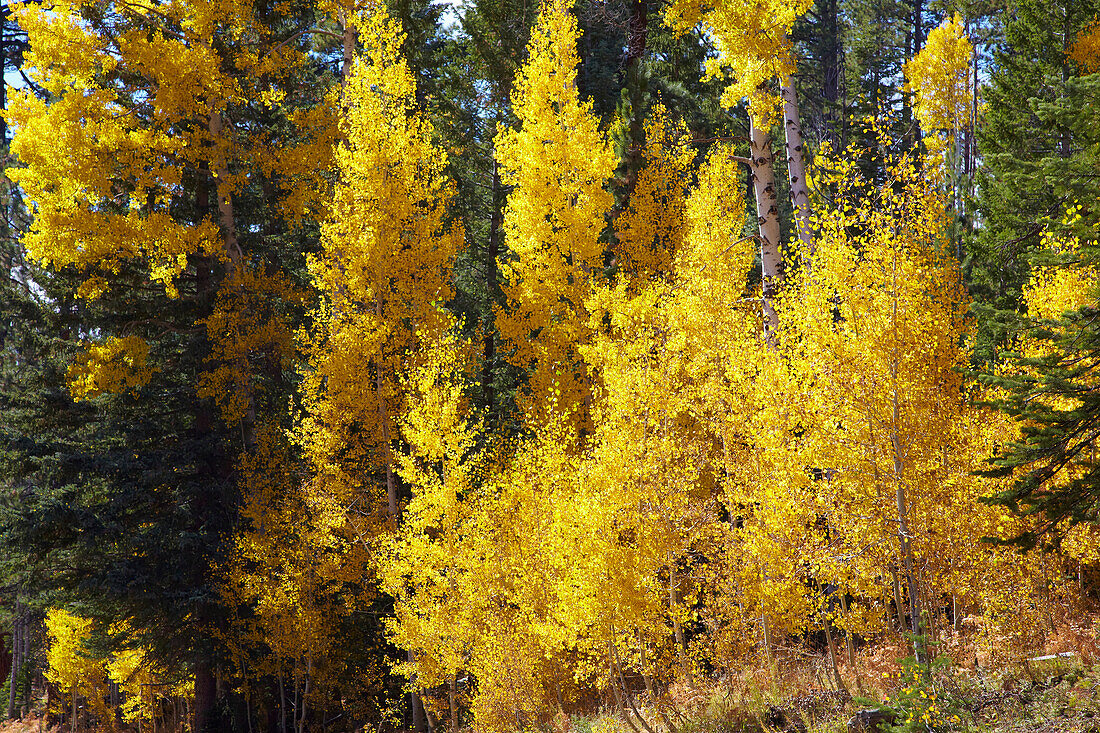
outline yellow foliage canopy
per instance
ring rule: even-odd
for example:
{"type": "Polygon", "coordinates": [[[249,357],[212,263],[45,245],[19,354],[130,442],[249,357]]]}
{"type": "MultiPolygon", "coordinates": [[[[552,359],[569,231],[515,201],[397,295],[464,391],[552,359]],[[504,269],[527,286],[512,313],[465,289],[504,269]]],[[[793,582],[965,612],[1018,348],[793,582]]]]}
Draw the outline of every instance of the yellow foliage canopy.
{"type": "Polygon", "coordinates": [[[605,186],[614,171],[615,159],[590,105],[581,101],[576,86],[578,28],[568,0],[545,0],[528,45],[529,58],[516,77],[511,103],[520,126],[499,132],[495,142],[503,182],[513,186],[504,215],[505,240],[514,257],[500,262],[507,307],[497,312],[497,327],[513,351],[508,359],[531,374],[523,401],[532,425],[544,421],[551,411],[573,412],[579,429],[589,425],[582,411],[591,394],[591,381],[575,348],[591,338],[585,303],[602,268],[604,218],[613,201],[605,186]]]}
{"type": "Polygon", "coordinates": [[[665,20],[670,27],[681,32],[690,30],[700,24],[716,41],[718,56],[706,60],[707,78],[724,76],[727,71],[734,77],[722,93],[722,104],[731,109],[744,98],[749,100],[750,112],[760,127],[765,128],[780,117],[781,99],[768,88],[773,79],[785,79],[795,72],[795,61],[789,36],[795,21],[813,5],[812,0],[719,0],[715,2],[700,0],[673,0],[666,11],[665,20]]]}
{"type": "Polygon", "coordinates": [[[105,393],[118,393],[135,392],[148,383],[156,368],[148,365],[149,346],[142,338],[133,335],[120,338],[111,337],[98,344],[90,344],[69,368],[67,376],[70,392],[75,400],[89,399],[105,393]]]}

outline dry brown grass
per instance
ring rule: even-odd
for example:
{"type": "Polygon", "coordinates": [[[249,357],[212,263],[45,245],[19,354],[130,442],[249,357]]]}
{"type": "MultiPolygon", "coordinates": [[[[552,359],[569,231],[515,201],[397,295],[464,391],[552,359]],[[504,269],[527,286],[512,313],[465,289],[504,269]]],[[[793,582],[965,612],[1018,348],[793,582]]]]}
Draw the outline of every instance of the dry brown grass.
{"type": "Polygon", "coordinates": [[[0,722],[0,733],[65,733],[58,724],[47,728],[37,716],[31,715],[21,719],[0,722]]]}

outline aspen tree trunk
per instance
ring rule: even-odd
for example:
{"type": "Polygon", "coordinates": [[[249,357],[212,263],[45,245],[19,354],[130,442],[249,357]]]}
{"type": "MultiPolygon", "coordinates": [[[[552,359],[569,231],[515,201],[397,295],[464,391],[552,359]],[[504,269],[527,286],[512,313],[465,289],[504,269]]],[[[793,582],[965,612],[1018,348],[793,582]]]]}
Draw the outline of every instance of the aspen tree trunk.
{"type": "MultiPolygon", "coordinates": [[[[390,452],[390,431],[388,410],[384,393],[383,362],[379,356],[376,366],[375,381],[376,395],[378,402],[379,418],[382,431],[383,451],[385,465],[388,511],[395,528],[400,520],[396,484],[390,452]]],[[[379,287],[375,302],[375,314],[381,322],[383,314],[383,305],[379,287]]]]}
{"type": "MultiPolygon", "coordinates": [[[[864,693],[856,660],[855,647],[851,631],[845,631],[845,638],[848,660],[850,666],[855,680],[857,690],[862,697],[864,693]]],[[[845,594],[839,594],[842,612],[847,615],[849,610],[849,606],[845,594]]]]}
{"type": "Polygon", "coordinates": [[[282,671],[280,670],[278,679],[279,683],[280,707],[280,733],[287,733],[286,719],[287,701],[286,702],[285,686],[282,671]]]}
{"type": "Polygon", "coordinates": [[[822,594],[825,603],[825,607],[820,615],[826,637],[829,661],[837,691],[851,698],[850,693],[844,683],[839,671],[836,640],[832,632],[832,624],[828,614],[828,608],[830,596],[826,590],[822,588],[821,584],[815,579],[818,592],[822,594]]]}
{"type": "Polygon", "coordinates": [[[806,168],[797,95],[793,77],[787,75],[780,87],[783,100],[785,139],[786,143],[787,165],[791,198],[794,210],[798,235],[807,254],[812,254],[814,245],[810,222],[810,206],[806,176],[806,168]]]}
{"type": "Polygon", "coordinates": [[[838,692],[843,693],[846,697],[851,697],[850,693],[845,684],[840,674],[837,658],[837,647],[834,636],[832,632],[830,620],[827,617],[823,619],[823,624],[825,631],[831,669],[838,692]]]}
{"type": "MultiPolygon", "coordinates": [[[[613,642],[609,640],[609,644],[612,661],[612,670],[614,675],[617,672],[619,683],[621,685],[624,697],[633,713],[634,717],[637,721],[647,733],[656,733],[641,714],[626,683],[625,676],[622,670],[622,665],[613,642]]],[[[638,729],[630,720],[629,716],[623,707],[624,716],[637,733],[638,729]]]]}
{"type": "Polygon", "coordinates": [[[759,128],[750,112],[750,134],[752,179],[757,208],[762,268],[762,307],[764,319],[765,338],[770,349],[775,347],[775,330],[779,321],[774,306],[774,300],[782,281],[778,208],[773,162],[772,140],[768,131],[759,128]]]}
{"type": "Polygon", "coordinates": [[[774,662],[771,651],[772,647],[772,642],[771,635],[766,613],[762,613],[761,622],[766,661],[770,670],[774,666],[774,662]]]}
{"type": "Polygon", "coordinates": [[[973,70],[973,79],[971,85],[971,107],[970,126],[969,169],[971,173],[967,191],[968,195],[973,195],[976,179],[977,149],[976,129],[978,118],[978,102],[979,76],[977,42],[972,46],[973,70]]]}
{"type": "Polygon", "coordinates": [[[611,643],[609,641],[609,679],[616,705],[621,717],[628,725],[634,733],[642,733],[631,719],[627,711],[627,707],[620,693],[619,684],[616,678],[616,670],[614,660],[610,653],[611,643]]]}
{"type": "Polygon", "coordinates": [[[678,602],[676,588],[676,577],[675,568],[670,556],[669,561],[669,609],[672,620],[678,659],[686,680],[689,686],[694,686],[689,664],[686,654],[683,635],[676,608],[678,602]]]}
{"type": "MultiPolygon", "coordinates": [[[[428,722],[426,713],[421,699],[416,689],[416,679],[414,676],[411,681],[413,685],[412,691],[410,693],[411,719],[411,726],[412,730],[421,733],[428,730],[428,722]]],[[[411,663],[415,661],[414,655],[411,651],[407,653],[407,659],[411,663]]]]}
{"type": "Polygon", "coordinates": [[[774,174],[772,142],[769,132],[760,129],[750,114],[750,125],[752,176],[757,207],[762,266],[762,288],[763,310],[766,321],[765,329],[769,345],[774,345],[774,330],[778,322],[774,306],[774,298],[781,280],[780,230],[779,226],[777,196],[774,174]]]}
{"type": "Polygon", "coordinates": [[[449,681],[448,699],[449,707],[449,733],[458,733],[457,700],[456,702],[457,692],[457,672],[449,681]]]}
{"type": "Polygon", "coordinates": [[[905,614],[901,594],[901,585],[896,568],[891,567],[892,585],[894,599],[895,609],[897,616],[897,630],[904,633],[905,627],[905,614]]]}
{"type": "Polygon", "coordinates": [[[307,657],[307,665],[301,700],[301,712],[297,722],[297,733],[305,733],[305,724],[307,712],[308,696],[310,690],[313,661],[312,651],[310,651],[307,657]]]}
{"type": "Polygon", "coordinates": [[[919,590],[914,571],[914,566],[909,525],[908,506],[903,470],[902,449],[899,436],[900,416],[898,373],[900,358],[897,334],[898,325],[897,266],[895,251],[892,279],[893,295],[892,309],[893,351],[891,359],[892,399],[892,409],[890,435],[893,455],[893,478],[895,483],[898,518],[898,531],[900,552],[906,575],[911,627],[913,635],[914,654],[918,663],[925,663],[924,645],[920,640],[920,621],[921,607],[919,590]]]}
{"type": "MultiPolygon", "coordinates": [[[[750,112],[750,169],[757,209],[762,269],[762,281],[761,290],[765,340],[769,349],[775,349],[775,330],[778,324],[778,317],[774,307],[774,300],[782,280],[778,207],[773,162],[772,140],[768,131],[760,129],[753,115],[750,112]]],[[[766,659],[770,668],[772,664],[771,646],[772,640],[766,612],[762,612],[761,621],[766,659]]]]}
{"type": "Polygon", "coordinates": [[[341,70],[341,86],[345,87],[349,80],[352,69],[356,42],[356,30],[350,21],[347,17],[347,10],[339,10],[338,19],[342,26],[342,50],[343,56],[341,70]]]}
{"type": "MultiPolygon", "coordinates": [[[[893,407],[895,422],[891,436],[894,448],[894,473],[899,527],[898,532],[900,549],[906,575],[911,632],[918,638],[921,632],[920,615],[921,604],[918,585],[915,576],[908,517],[908,505],[905,486],[902,476],[902,462],[900,456],[900,445],[897,430],[898,403],[896,389],[893,398],[893,407]]],[[[914,652],[918,663],[925,663],[923,644],[915,637],[914,644],[914,652]]]]}
{"type": "MultiPolygon", "coordinates": [[[[385,467],[388,510],[390,516],[393,520],[395,528],[399,520],[399,512],[396,482],[390,452],[390,434],[388,412],[383,390],[382,362],[380,358],[376,367],[375,384],[378,402],[379,418],[381,424],[385,467]]],[[[376,303],[376,313],[381,316],[381,302],[379,299],[376,303]]]]}

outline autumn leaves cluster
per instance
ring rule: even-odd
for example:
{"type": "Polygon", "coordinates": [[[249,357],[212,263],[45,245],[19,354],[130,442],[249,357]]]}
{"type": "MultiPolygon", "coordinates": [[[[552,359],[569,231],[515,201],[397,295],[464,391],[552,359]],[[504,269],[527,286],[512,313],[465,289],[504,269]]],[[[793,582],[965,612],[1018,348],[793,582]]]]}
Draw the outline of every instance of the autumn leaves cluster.
{"type": "MultiPolygon", "coordinates": [[[[303,728],[311,696],[328,696],[351,675],[342,640],[349,614],[389,597],[387,636],[403,653],[399,668],[434,719],[453,722],[468,708],[479,731],[521,728],[595,692],[617,702],[631,721],[674,728],[663,702],[667,686],[747,663],[768,664],[780,639],[824,629],[838,685],[854,683],[860,669],[850,640],[903,629],[932,640],[963,614],[980,620],[982,643],[997,653],[1017,653],[1077,599],[1069,568],[1096,558],[1096,537],[1079,528],[1055,555],[1025,555],[981,540],[1026,532],[1030,521],[981,502],[1000,481],[974,474],[1019,428],[978,403],[994,397],[968,378],[968,301],[947,231],[953,145],[970,118],[966,40],[956,19],[940,28],[908,70],[929,155],[824,150],[812,166],[808,207],[773,288],[762,291],[754,262],[767,238],[746,215],[744,160],[730,141],[701,154],[686,125],[658,104],[645,119],[642,165],[623,206],[609,192],[617,163],[605,130],[577,91],[577,25],[566,0],[545,1],[510,101],[517,121],[494,139],[501,180],[510,187],[503,222],[501,352],[521,378],[507,427],[474,409],[470,397],[480,354],[446,305],[453,299],[452,268],[464,239],[443,151],[418,105],[413,76],[401,55],[402,30],[378,3],[329,7],[348,50],[341,84],[316,108],[286,97],[304,53],[255,53],[254,8],[243,2],[167,3],[135,13],[171,14],[184,39],[126,30],[108,39],[77,19],[81,3],[18,10],[37,50],[27,63],[57,97],[50,105],[25,93],[11,106],[21,167],[11,173],[37,208],[27,248],[40,262],[89,272],[81,297],[92,303],[113,288],[112,272],[137,261],[169,299],[205,286],[215,306],[201,321],[211,352],[194,386],[241,435],[234,469],[243,502],[231,553],[216,569],[227,606],[243,610],[219,635],[229,649],[225,672],[244,684],[267,675],[299,681],[303,728]],[[319,223],[322,247],[307,257],[309,289],[246,248],[234,206],[251,177],[276,172],[284,185],[264,202],[286,228],[319,223]],[[281,105],[300,132],[290,147],[262,128],[226,130],[233,105],[281,105]],[[145,92],[98,83],[120,63],[156,77],[145,92]],[[268,404],[271,370],[296,374],[294,407],[268,404]],[[180,215],[190,177],[206,176],[201,200],[180,215]],[[209,46],[211,25],[230,27],[238,46],[209,46]],[[123,112],[128,104],[151,107],[140,124],[123,112]],[[870,155],[883,177],[871,181],[860,171],[870,155]],[[842,640],[848,639],[847,681],[839,673],[842,640]],[[154,57],[189,66],[185,74],[151,62],[154,57]],[[289,312],[307,313],[295,331],[289,312]],[[45,127],[67,142],[46,142],[45,127]]],[[[804,4],[678,3],[668,21],[684,29],[703,21],[721,44],[711,74],[734,73],[727,103],[748,97],[755,127],[769,127],[783,103],[769,85],[793,72],[786,36],[743,32],[780,7],[787,31],[804,4]]],[[[140,391],[160,366],[143,338],[95,333],[69,375],[75,400],[140,391]]],[[[1085,301],[1093,273],[1039,270],[1027,294],[1030,306],[1056,315],[1085,301]]],[[[52,614],[56,682],[67,687],[102,685],[104,670],[64,650],[83,632],[78,618],[52,614]]]]}

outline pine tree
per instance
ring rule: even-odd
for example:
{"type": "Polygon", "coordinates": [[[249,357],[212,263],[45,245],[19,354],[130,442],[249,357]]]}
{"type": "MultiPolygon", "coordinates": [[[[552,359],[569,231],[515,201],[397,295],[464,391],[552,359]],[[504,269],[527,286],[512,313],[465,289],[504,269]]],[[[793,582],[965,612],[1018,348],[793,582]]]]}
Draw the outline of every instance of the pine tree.
{"type": "MultiPolygon", "coordinates": [[[[978,175],[978,207],[982,221],[981,231],[969,246],[971,288],[977,298],[997,309],[1016,310],[1029,275],[1027,253],[1038,246],[1046,218],[1056,220],[1067,204],[1097,198],[1092,149],[1097,141],[1097,129],[1080,111],[1088,107],[1088,79],[1067,55],[1079,33],[1100,11],[1092,0],[1072,0],[1052,4],[1021,0],[1006,27],[1003,44],[998,47],[988,87],[983,92],[986,109],[977,140],[984,164],[978,175]]],[[[979,322],[982,358],[989,359],[1003,337],[996,324],[1006,318],[987,311],[979,322]]]]}
{"type": "Polygon", "coordinates": [[[1085,207],[1070,206],[1059,222],[1048,226],[1041,237],[1046,262],[1033,268],[1032,278],[1024,292],[1028,314],[1018,352],[1009,355],[1008,364],[984,376],[984,380],[996,388],[993,404],[1012,419],[1020,433],[989,459],[993,466],[986,474],[1011,479],[1011,484],[987,500],[1041,520],[1014,538],[1025,547],[1062,537],[1078,523],[1096,523],[1100,517],[1097,487],[1100,475],[1095,456],[1094,442],[1100,420],[1100,405],[1095,396],[1095,355],[1099,347],[1096,300],[1096,240],[1091,221],[1095,214],[1085,207]]]}
{"type": "Polygon", "coordinates": [[[179,2],[155,9],[100,3],[20,7],[17,16],[29,39],[24,71],[47,95],[13,94],[8,117],[15,131],[12,147],[23,166],[10,173],[35,206],[35,219],[23,241],[30,258],[73,284],[56,295],[75,356],[67,373],[53,374],[47,385],[79,403],[38,413],[39,424],[67,420],[53,432],[32,434],[25,501],[8,517],[6,539],[30,567],[43,571],[43,584],[83,603],[99,624],[127,622],[119,643],[144,646],[165,663],[189,669],[195,680],[195,728],[218,725],[213,719],[215,668],[225,663],[223,638],[228,622],[214,566],[226,553],[239,497],[237,458],[254,448],[256,422],[284,413],[286,361],[293,351],[291,333],[301,292],[292,283],[310,236],[295,237],[282,222],[298,222],[318,201],[316,179],[305,156],[312,152],[289,117],[316,104],[316,98],[295,96],[299,81],[316,75],[301,38],[288,30],[311,13],[306,7],[179,2]]]}

